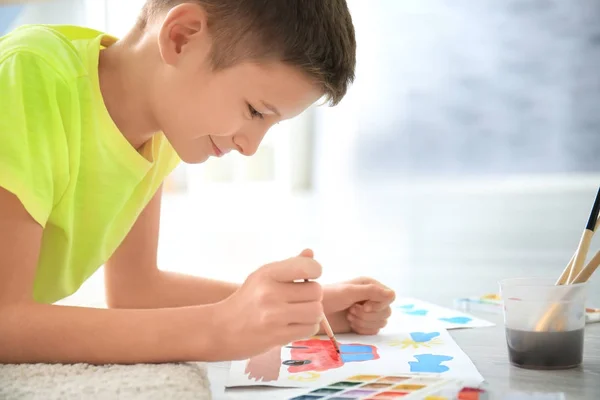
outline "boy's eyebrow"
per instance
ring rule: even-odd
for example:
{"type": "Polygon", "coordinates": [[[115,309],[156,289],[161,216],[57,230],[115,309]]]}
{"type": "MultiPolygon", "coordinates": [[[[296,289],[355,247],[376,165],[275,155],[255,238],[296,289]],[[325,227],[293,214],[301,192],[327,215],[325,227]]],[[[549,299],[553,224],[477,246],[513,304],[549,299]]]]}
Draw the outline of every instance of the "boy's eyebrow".
{"type": "Polygon", "coordinates": [[[274,113],[278,116],[281,116],[277,108],[270,104],[265,102],[266,101],[262,101],[263,105],[268,109],[274,113]]]}

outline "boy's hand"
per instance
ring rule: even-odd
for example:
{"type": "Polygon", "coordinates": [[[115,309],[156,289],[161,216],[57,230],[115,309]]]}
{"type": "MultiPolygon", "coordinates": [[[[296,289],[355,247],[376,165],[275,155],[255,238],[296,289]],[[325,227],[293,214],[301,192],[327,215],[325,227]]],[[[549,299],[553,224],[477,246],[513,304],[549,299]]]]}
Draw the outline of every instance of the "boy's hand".
{"type": "Polygon", "coordinates": [[[314,335],[318,330],[323,311],[322,300],[322,287],[316,282],[294,282],[306,279],[313,280],[321,276],[322,269],[319,263],[308,257],[301,256],[265,265],[250,275],[242,286],[230,297],[218,304],[217,319],[213,323],[223,355],[225,359],[244,359],[264,352],[270,348],[286,344],[293,341],[314,335]]]}
{"type": "MultiPolygon", "coordinates": [[[[395,292],[374,279],[366,277],[360,277],[347,282],[325,286],[323,301],[324,311],[333,330],[337,333],[355,332],[359,334],[371,335],[377,334],[386,324],[391,312],[390,304],[395,300],[395,292]]],[[[306,249],[299,256],[314,258],[313,250],[306,249]]]]}
{"type": "Polygon", "coordinates": [[[355,332],[359,334],[370,335],[376,334],[386,325],[391,313],[390,305],[395,299],[395,292],[372,278],[362,277],[343,283],[325,286],[323,300],[324,310],[335,333],[355,332]]]}

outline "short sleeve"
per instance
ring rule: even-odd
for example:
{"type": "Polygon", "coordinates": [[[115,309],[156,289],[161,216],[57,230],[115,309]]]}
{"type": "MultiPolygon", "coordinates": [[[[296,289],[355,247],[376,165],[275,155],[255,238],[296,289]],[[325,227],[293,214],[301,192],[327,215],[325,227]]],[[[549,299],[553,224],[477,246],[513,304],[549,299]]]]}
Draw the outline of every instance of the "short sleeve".
{"type": "Polygon", "coordinates": [[[44,227],[56,202],[60,197],[64,188],[64,178],[68,171],[68,155],[63,117],[66,103],[66,83],[54,69],[38,55],[25,51],[17,51],[0,58],[0,186],[17,196],[25,208],[34,220],[44,227]]]}

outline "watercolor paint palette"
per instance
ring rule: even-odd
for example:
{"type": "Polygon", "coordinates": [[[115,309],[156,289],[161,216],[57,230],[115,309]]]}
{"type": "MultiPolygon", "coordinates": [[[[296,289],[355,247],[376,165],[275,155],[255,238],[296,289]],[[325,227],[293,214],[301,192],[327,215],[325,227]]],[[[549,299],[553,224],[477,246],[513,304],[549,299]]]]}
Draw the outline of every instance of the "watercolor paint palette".
{"type": "Polygon", "coordinates": [[[465,388],[460,380],[444,378],[435,374],[403,374],[401,375],[355,375],[341,381],[334,382],[326,386],[316,388],[305,394],[294,397],[288,400],[412,400],[416,399],[435,400],[488,400],[487,392],[477,388],[465,388]]]}

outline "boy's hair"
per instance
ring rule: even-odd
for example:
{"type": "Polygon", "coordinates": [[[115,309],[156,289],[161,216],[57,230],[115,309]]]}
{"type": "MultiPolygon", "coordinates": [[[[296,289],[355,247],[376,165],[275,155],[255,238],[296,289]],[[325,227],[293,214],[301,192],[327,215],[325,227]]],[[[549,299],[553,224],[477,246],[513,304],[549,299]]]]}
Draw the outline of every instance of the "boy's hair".
{"type": "Polygon", "coordinates": [[[331,105],[336,105],[345,95],[349,84],[353,82],[356,60],[356,49],[355,34],[350,13],[345,0],[147,0],[138,20],[138,28],[144,30],[148,21],[182,3],[195,3],[203,7],[208,15],[208,28],[214,42],[211,56],[213,68],[217,70],[225,68],[243,60],[256,60],[275,59],[299,68],[320,85],[324,94],[331,105]]]}

